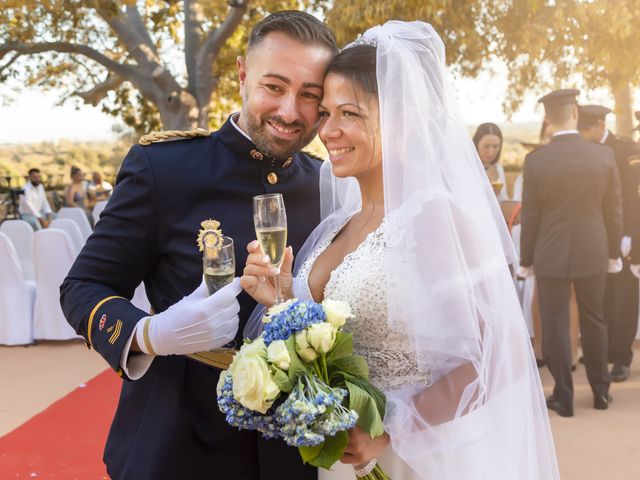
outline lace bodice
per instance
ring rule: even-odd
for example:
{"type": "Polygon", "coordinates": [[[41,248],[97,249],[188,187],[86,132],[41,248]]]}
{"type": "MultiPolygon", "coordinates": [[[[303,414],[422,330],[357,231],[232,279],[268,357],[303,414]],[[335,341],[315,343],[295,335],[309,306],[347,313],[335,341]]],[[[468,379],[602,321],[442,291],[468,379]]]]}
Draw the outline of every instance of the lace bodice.
{"type": "MultiPolygon", "coordinates": [[[[370,381],[383,391],[394,390],[404,385],[417,383],[428,384],[430,375],[420,372],[408,337],[403,333],[390,329],[387,323],[387,301],[385,275],[387,260],[384,255],[391,255],[385,244],[385,230],[388,222],[385,218],[377,230],[371,232],[358,247],[344,258],[342,263],[332,272],[324,290],[324,298],[349,302],[355,317],[345,325],[344,330],[353,333],[354,352],[365,357],[370,369],[370,381]]],[[[294,297],[310,299],[311,295],[308,283],[309,274],[316,259],[329,245],[335,236],[343,228],[342,224],[312,251],[298,271],[294,280],[294,297]]]]}

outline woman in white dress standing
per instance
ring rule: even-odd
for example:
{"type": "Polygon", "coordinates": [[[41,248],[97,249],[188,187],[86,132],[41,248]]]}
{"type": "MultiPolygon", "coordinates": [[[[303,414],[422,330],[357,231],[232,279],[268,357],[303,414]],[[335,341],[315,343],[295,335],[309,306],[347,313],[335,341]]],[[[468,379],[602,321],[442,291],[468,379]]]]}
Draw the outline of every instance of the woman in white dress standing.
{"type": "MultiPolygon", "coordinates": [[[[344,480],[366,473],[377,461],[393,480],[559,479],[546,407],[528,336],[505,258],[514,258],[512,246],[491,187],[455,106],[447,81],[443,43],[428,23],[391,21],[369,30],[337,56],[327,71],[319,134],[330,155],[321,184],[324,219],[297,254],[295,275],[291,282],[292,250],[287,251],[280,276],[288,296],[319,301],[328,298],[349,302],[356,316],[346,327],[354,334],[354,349],[368,361],[371,381],[386,393],[385,435],[372,439],[357,427],[350,431],[350,443],[343,458],[329,471],[318,471],[321,480],[344,480]]],[[[269,307],[274,301],[273,283],[260,277],[273,276],[256,242],[251,242],[242,285],[260,303],[269,307]]]]}

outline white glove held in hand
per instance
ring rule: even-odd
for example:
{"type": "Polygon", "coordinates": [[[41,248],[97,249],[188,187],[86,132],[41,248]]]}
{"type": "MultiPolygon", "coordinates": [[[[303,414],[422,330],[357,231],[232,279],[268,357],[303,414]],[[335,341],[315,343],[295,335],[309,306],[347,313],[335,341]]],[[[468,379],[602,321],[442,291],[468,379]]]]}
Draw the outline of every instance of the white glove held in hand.
{"type": "Polygon", "coordinates": [[[609,263],[608,272],[610,274],[618,273],[622,271],[623,267],[623,263],[621,258],[616,258],[618,259],[609,259],[609,263]]]}
{"type": "Polygon", "coordinates": [[[534,272],[533,267],[524,267],[520,266],[517,273],[517,277],[522,278],[526,278],[530,277],[534,275],[534,272]]]}
{"type": "Polygon", "coordinates": [[[624,236],[621,241],[621,252],[623,257],[628,257],[632,247],[632,241],[631,237],[627,236],[624,236]]]}
{"type": "Polygon", "coordinates": [[[140,348],[144,353],[159,355],[180,355],[211,350],[222,346],[232,341],[237,333],[239,322],[238,314],[240,307],[236,297],[242,290],[239,279],[235,278],[233,282],[210,296],[204,282],[191,294],[170,307],[164,312],[142,319],[138,324],[136,332],[136,339],[140,348]]]}
{"type": "Polygon", "coordinates": [[[640,264],[635,264],[630,265],[630,270],[635,277],[640,279],[640,264]]]}

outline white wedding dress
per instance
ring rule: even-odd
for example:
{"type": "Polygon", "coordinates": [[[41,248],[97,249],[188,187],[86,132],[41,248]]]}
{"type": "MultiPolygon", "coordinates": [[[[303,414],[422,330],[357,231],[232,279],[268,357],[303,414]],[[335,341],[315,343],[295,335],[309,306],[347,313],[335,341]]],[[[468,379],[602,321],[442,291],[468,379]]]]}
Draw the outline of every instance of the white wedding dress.
{"type": "MultiPolygon", "coordinates": [[[[407,336],[390,329],[386,320],[387,304],[385,273],[389,252],[384,241],[389,219],[385,218],[379,227],[368,235],[356,249],[345,257],[340,265],[332,272],[324,290],[324,298],[349,302],[355,317],[345,325],[344,330],[353,333],[354,353],[364,356],[369,366],[371,382],[385,393],[408,384],[430,384],[431,376],[419,372],[415,358],[407,336]]],[[[294,280],[294,296],[300,299],[312,299],[308,281],[309,274],[315,261],[342,228],[343,224],[317,246],[301,266],[294,280]]],[[[389,448],[378,459],[378,463],[388,476],[394,480],[411,480],[419,478],[413,470],[389,448]]],[[[353,480],[355,476],[352,466],[337,462],[330,472],[319,468],[319,480],[353,480]]]]}

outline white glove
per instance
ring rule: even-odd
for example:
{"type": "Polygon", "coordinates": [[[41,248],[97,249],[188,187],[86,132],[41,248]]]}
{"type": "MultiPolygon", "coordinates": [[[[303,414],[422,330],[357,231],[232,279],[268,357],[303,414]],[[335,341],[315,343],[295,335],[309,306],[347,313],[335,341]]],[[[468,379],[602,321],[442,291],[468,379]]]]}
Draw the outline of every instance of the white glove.
{"type": "Polygon", "coordinates": [[[623,257],[628,257],[632,247],[632,241],[631,237],[627,236],[624,236],[621,241],[621,252],[623,257]]]}
{"type": "Polygon", "coordinates": [[[517,273],[517,277],[522,278],[526,278],[530,277],[534,275],[534,271],[533,267],[526,267],[520,266],[517,273]]]}
{"type": "Polygon", "coordinates": [[[140,320],[136,330],[136,340],[143,353],[154,355],[180,355],[211,350],[222,346],[232,341],[237,333],[239,322],[238,314],[240,307],[235,297],[243,290],[237,277],[233,282],[210,296],[204,281],[193,293],[174,304],[165,311],[140,320]]]}
{"type": "Polygon", "coordinates": [[[640,264],[632,265],[634,264],[630,265],[630,270],[631,272],[635,277],[640,279],[640,264]]]}
{"type": "Polygon", "coordinates": [[[623,263],[621,258],[611,259],[610,257],[609,262],[608,273],[613,274],[621,272],[623,267],[623,263]]]}

